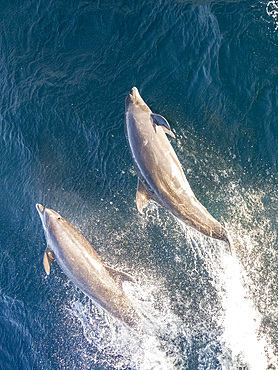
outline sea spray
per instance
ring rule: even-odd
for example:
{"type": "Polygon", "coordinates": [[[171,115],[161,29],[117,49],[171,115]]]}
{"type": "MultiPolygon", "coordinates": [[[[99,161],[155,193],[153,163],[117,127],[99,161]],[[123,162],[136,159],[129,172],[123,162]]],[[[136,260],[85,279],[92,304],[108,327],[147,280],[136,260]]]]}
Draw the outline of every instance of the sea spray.
{"type": "Polygon", "coordinates": [[[142,331],[135,331],[125,326],[99,308],[88,299],[78,297],[72,301],[69,313],[75,316],[81,324],[84,336],[91,345],[95,347],[95,356],[91,358],[91,361],[96,364],[102,363],[104,367],[119,369],[155,369],[166,370],[187,368],[186,358],[181,359],[177,349],[174,343],[182,326],[180,321],[169,309],[169,303],[165,304],[163,313],[154,308],[154,303],[151,291],[156,288],[150,284],[144,287],[144,291],[137,286],[132,287],[130,284],[125,284],[127,294],[137,303],[139,311],[145,312],[144,327],[142,331]]]}
{"type": "Polygon", "coordinates": [[[221,288],[221,293],[224,313],[223,324],[224,330],[222,338],[223,344],[223,354],[221,359],[224,364],[227,360],[227,351],[231,357],[233,366],[239,366],[257,370],[267,369],[268,363],[265,350],[266,343],[264,339],[259,335],[261,319],[261,315],[254,307],[251,300],[248,297],[248,292],[244,289],[242,278],[243,272],[236,257],[232,257],[227,255],[222,255],[222,261],[223,269],[219,270],[223,284],[221,288]]]}

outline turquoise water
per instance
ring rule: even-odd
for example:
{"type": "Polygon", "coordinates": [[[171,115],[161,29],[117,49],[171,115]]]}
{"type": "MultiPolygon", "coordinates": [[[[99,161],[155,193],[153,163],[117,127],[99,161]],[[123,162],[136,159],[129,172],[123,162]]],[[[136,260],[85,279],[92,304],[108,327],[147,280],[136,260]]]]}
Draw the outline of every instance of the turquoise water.
{"type": "Polygon", "coordinates": [[[1,2],[0,13],[0,87],[0,205],[0,369],[265,369],[278,363],[277,259],[278,175],[278,66],[278,1],[24,1],[1,2]],[[137,178],[124,133],[124,99],[134,85],[138,88],[143,98],[153,111],[166,117],[177,136],[171,142],[181,162],[194,193],[211,214],[225,225],[233,238],[235,251],[233,257],[228,256],[223,243],[208,239],[181,225],[164,209],[154,206],[143,216],[138,214],[135,203],[137,178]],[[48,277],[43,273],[42,258],[46,245],[40,220],[35,207],[37,202],[57,211],[82,232],[107,264],[133,274],[139,285],[125,284],[126,292],[139,310],[150,319],[146,334],[131,332],[99,309],[75,288],[55,262],[48,277]]]}

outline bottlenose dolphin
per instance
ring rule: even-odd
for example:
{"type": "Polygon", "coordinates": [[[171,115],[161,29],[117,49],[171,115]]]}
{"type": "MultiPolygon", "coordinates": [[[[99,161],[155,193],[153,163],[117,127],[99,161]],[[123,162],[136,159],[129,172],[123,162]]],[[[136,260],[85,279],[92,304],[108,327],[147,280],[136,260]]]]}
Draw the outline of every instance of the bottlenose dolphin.
{"type": "Polygon", "coordinates": [[[117,318],[121,320],[130,327],[137,327],[139,323],[139,317],[123,290],[122,286],[122,282],[126,280],[132,281],[132,278],[127,274],[115,270],[109,267],[105,266],[100,257],[90,244],[81,233],[57,213],[50,209],[46,208],[39,204],[35,204],[42,222],[47,243],[47,247],[44,254],[43,263],[46,272],[49,276],[51,263],[55,259],[69,279],[88,296],[99,305],[117,318]]]}
{"type": "Polygon", "coordinates": [[[165,133],[174,136],[167,121],[164,117],[153,113],[141,97],[136,87],[132,87],[132,94],[128,94],[125,104],[126,118],[126,134],[138,175],[138,182],[136,198],[137,207],[140,214],[147,205],[152,200],[163,206],[183,222],[207,236],[228,242],[231,251],[231,245],[228,233],[220,223],[212,217],[205,207],[197,200],[186,178],[179,160],[165,133]]]}

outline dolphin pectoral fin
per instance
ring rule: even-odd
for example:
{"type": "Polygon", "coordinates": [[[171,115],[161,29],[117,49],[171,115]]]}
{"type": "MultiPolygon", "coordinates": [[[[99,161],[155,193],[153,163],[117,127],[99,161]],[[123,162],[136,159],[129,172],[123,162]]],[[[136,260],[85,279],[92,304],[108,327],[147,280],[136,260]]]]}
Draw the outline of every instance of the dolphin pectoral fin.
{"type": "Polygon", "coordinates": [[[143,209],[147,207],[149,202],[152,198],[152,197],[146,189],[145,187],[139,178],[138,179],[137,191],[136,196],[136,202],[137,208],[140,213],[142,213],[143,209]]]}
{"type": "Polygon", "coordinates": [[[175,138],[175,136],[173,132],[172,132],[169,124],[167,120],[162,116],[158,114],[151,113],[151,115],[150,115],[153,121],[153,123],[159,126],[163,126],[162,127],[164,131],[164,132],[175,138]]]}
{"type": "Polygon", "coordinates": [[[49,275],[50,273],[50,266],[54,259],[54,255],[50,249],[51,248],[47,247],[44,254],[43,260],[43,264],[46,274],[49,275]]]}
{"type": "Polygon", "coordinates": [[[134,283],[136,283],[135,282],[134,278],[130,275],[121,271],[116,270],[110,267],[105,265],[105,267],[106,269],[115,281],[117,284],[121,285],[124,281],[128,281],[134,283]]]}

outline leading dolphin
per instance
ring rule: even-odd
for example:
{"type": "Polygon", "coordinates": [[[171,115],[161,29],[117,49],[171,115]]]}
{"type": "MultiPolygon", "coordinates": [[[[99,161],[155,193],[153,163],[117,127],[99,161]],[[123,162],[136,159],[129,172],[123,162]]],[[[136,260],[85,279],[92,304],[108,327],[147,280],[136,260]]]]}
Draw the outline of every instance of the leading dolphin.
{"type": "Polygon", "coordinates": [[[35,204],[43,225],[47,243],[47,247],[44,255],[43,262],[46,273],[49,275],[51,262],[55,259],[71,281],[87,295],[103,308],[117,318],[121,320],[130,327],[138,327],[139,321],[139,317],[123,290],[121,283],[125,280],[133,280],[129,275],[115,270],[109,267],[105,266],[97,253],[81,233],[57,213],[50,209],[46,208],[39,204],[35,204]]]}
{"type": "Polygon", "coordinates": [[[231,245],[228,233],[220,223],[212,217],[205,207],[197,200],[186,178],[177,156],[166,135],[167,133],[174,137],[169,124],[165,118],[159,115],[153,113],[141,97],[136,87],[132,87],[132,93],[127,96],[125,104],[126,118],[126,135],[137,170],[139,176],[137,189],[136,200],[137,207],[140,213],[147,206],[150,200],[153,200],[167,209],[183,222],[207,236],[228,242],[231,251],[231,245]]]}

